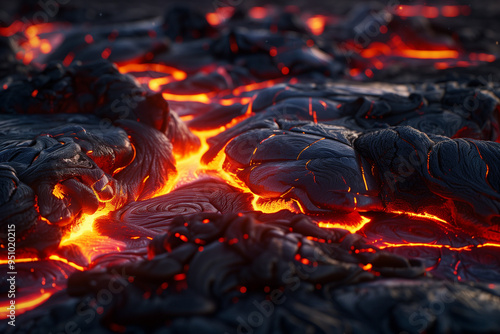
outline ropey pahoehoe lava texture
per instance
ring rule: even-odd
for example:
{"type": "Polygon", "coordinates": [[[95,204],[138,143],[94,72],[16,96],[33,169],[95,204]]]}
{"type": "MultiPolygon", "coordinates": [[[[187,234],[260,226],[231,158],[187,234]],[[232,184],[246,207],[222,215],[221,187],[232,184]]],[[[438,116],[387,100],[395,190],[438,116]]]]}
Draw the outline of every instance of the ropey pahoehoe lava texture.
{"type": "Polygon", "coordinates": [[[459,4],[377,4],[321,3],[260,6],[239,1],[211,7],[174,5],[165,10],[153,1],[137,4],[58,3],[52,16],[40,3],[25,1],[9,9],[8,22],[0,22],[0,264],[3,279],[0,283],[0,330],[7,333],[490,333],[500,332],[500,72],[498,66],[498,5],[488,4],[488,9],[459,4]],[[6,230],[15,230],[16,326],[9,324],[9,250],[6,230]],[[48,16],[44,23],[29,21],[41,13],[48,16]]]}

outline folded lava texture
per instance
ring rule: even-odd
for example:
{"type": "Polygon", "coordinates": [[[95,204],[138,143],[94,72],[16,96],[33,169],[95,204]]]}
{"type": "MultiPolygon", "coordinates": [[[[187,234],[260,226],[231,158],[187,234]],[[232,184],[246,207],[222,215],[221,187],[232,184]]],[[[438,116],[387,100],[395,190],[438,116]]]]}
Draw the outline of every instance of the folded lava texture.
{"type": "Polygon", "coordinates": [[[108,10],[93,3],[56,3],[51,16],[41,2],[25,1],[9,9],[9,22],[0,22],[0,244],[2,333],[500,333],[500,83],[498,65],[498,5],[486,0],[488,9],[465,5],[424,5],[325,3],[253,6],[238,1],[193,9],[175,4],[158,17],[158,4],[110,4],[108,10]],[[12,319],[9,276],[15,271],[15,311],[12,319]],[[42,22],[29,22],[42,14],[48,18],[42,22]]]}

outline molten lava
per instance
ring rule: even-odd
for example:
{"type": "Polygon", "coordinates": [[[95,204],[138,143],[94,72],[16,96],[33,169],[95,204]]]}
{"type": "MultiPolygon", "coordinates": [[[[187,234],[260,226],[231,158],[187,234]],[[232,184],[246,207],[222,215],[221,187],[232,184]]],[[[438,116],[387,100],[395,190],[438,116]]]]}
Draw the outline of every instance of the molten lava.
{"type": "MultiPolygon", "coordinates": [[[[290,91],[302,80],[295,65],[306,57],[294,50],[290,64],[281,62],[284,47],[272,46],[263,46],[262,57],[269,57],[270,68],[276,65],[276,71],[263,78],[244,80],[246,84],[232,85],[232,77],[224,67],[215,61],[199,70],[205,74],[215,71],[226,79],[229,88],[182,92],[176,91],[172,84],[189,82],[192,69],[164,65],[159,58],[149,58],[156,63],[132,60],[116,64],[120,73],[131,75],[150,92],[159,93],[173,108],[185,106],[180,118],[189,126],[191,120],[196,120],[198,108],[204,112],[210,107],[241,107],[241,113],[220,123],[218,127],[190,131],[201,142],[199,149],[186,155],[174,154],[177,174],[169,179],[152,197],[159,197],[173,192],[182,186],[205,179],[214,178],[224,182],[249,196],[252,210],[264,213],[276,213],[286,209],[288,214],[309,214],[300,201],[290,196],[300,186],[286,186],[284,192],[274,198],[266,198],[253,193],[249,186],[224,168],[226,143],[212,162],[204,164],[202,158],[209,149],[208,140],[259,114],[260,110],[254,111],[253,106],[260,90],[268,89],[284,83],[290,91]]],[[[355,54],[342,71],[354,78],[362,74],[372,79],[376,72],[396,63],[412,62],[429,64],[437,71],[455,67],[467,67],[496,61],[496,55],[485,52],[467,52],[457,44],[431,41],[412,41],[397,32],[388,33],[391,25],[381,25],[380,36],[363,46],[350,41],[338,47],[355,54]]],[[[94,214],[82,214],[69,230],[65,230],[57,249],[50,249],[49,254],[16,258],[16,262],[24,265],[44,261],[63,266],[62,275],[66,279],[71,272],[86,271],[98,262],[99,257],[128,250],[130,240],[139,243],[141,238],[153,239],[153,232],[149,236],[130,234],[126,242],[101,233],[95,223],[100,219],[112,221],[114,210],[121,209],[111,205],[110,200],[101,200],[98,195],[101,206],[94,214]],[[74,260],[69,254],[78,249],[84,259],[74,260]]],[[[384,238],[368,240],[364,231],[377,223],[371,212],[359,211],[359,198],[354,197],[354,211],[348,214],[335,212],[331,215],[310,214],[311,219],[322,229],[341,229],[367,238],[370,247],[361,252],[376,253],[373,248],[392,250],[402,249],[406,247],[443,249],[452,252],[467,252],[483,248],[499,248],[500,244],[486,238],[476,244],[457,246],[440,241],[424,242],[413,242],[405,240],[390,242],[384,238]]],[[[0,36],[22,36],[21,49],[15,56],[22,63],[39,68],[61,42],[61,35],[65,25],[58,23],[46,23],[25,27],[22,21],[14,21],[10,26],[0,28],[0,36]]],[[[391,12],[405,22],[411,21],[405,18],[422,16],[432,20],[440,17],[451,18],[470,14],[470,7],[464,6],[398,5],[391,12]]],[[[66,286],[53,283],[47,287],[44,278],[42,290],[22,292],[16,302],[16,313],[21,314],[37,307],[66,286]]],[[[303,43],[317,53],[316,40],[331,32],[332,16],[303,14],[307,42],[303,43]]],[[[424,222],[450,231],[455,226],[441,217],[425,211],[419,213],[393,210],[384,212],[404,221],[424,222]]],[[[317,83],[308,98],[307,111],[312,125],[321,125],[323,115],[314,106],[314,99],[328,111],[327,95],[321,95],[321,83],[317,83]]],[[[231,23],[229,19],[236,10],[232,7],[221,7],[205,15],[207,23],[215,29],[231,23]]],[[[252,7],[248,14],[253,23],[261,23],[274,14],[270,7],[252,7]]],[[[375,192],[369,169],[360,164],[361,190],[375,192]]],[[[61,200],[66,198],[65,187],[58,183],[53,188],[52,195],[61,200]]],[[[108,46],[98,51],[102,59],[112,59],[116,52],[108,46]]],[[[311,146],[324,143],[324,137],[307,144],[299,153],[296,160],[303,154],[307,155],[311,146]]],[[[241,46],[231,37],[227,46],[234,55],[240,53],[241,46]]],[[[75,58],[75,52],[70,52],[61,57],[63,65],[69,66],[75,58]]],[[[83,38],[86,44],[95,44],[100,36],[87,34],[83,38]]],[[[114,171],[113,176],[126,169],[137,156],[134,145],[132,161],[114,171]]],[[[42,98],[42,89],[30,89],[31,99],[42,98]]],[[[297,254],[295,259],[305,265],[314,265],[311,261],[297,254]]],[[[359,265],[365,272],[371,272],[375,264],[366,263],[359,265]]],[[[181,282],[186,280],[186,273],[176,273],[172,279],[181,282]]],[[[0,316],[7,315],[6,308],[9,302],[0,302],[0,316]]],[[[317,183],[316,175],[308,169],[312,164],[306,159],[305,167],[312,176],[313,182],[317,183]]],[[[325,72],[334,77],[333,73],[320,67],[323,63],[318,61],[320,69],[315,75],[325,72]]],[[[184,242],[190,241],[187,236],[177,233],[179,239],[184,242]]],[[[326,240],[308,235],[309,240],[321,242],[326,240]]],[[[247,287],[242,286],[237,289],[242,294],[247,293],[247,287]]],[[[466,231],[472,238],[476,237],[476,231],[466,231]]],[[[0,258],[0,265],[8,264],[8,260],[0,258]]],[[[143,180],[143,184],[152,179],[148,174],[143,180]]],[[[491,168],[486,164],[486,180],[491,168]]],[[[2,89],[7,89],[11,83],[5,82],[2,89]]],[[[346,88],[346,106],[353,101],[347,101],[348,93],[346,88]]],[[[330,230],[318,230],[325,233],[335,233],[330,230]]],[[[271,29],[274,33],[278,30],[273,24],[271,29]]],[[[342,103],[336,108],[343,112],[342,103]]],[[[47,219],[41,217],[43,223],[49,223],[47,219]]],[[[297,94],[297,101],[304,97],[297,94]]],[[[211,222],[205,218],[203,224],[211,222]]],[[[273,99],[273,106],[278,103],[273,99]]]]}

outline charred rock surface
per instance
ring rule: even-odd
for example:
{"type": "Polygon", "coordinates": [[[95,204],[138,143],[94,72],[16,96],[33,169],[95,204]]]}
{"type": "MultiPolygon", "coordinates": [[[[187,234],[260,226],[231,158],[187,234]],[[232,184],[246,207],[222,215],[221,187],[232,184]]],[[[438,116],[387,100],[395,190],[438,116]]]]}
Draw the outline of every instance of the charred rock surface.
{"type": "Polygon", "coordinates": [[[176,173],[173,152],[181,156],[197,148],[200,143],[173,113],[161,96],[150,95],[136,84],[132,78],[121,74],[110,63],[102,62],[83,66],[77,65],[67,68],[54,63],[32,78],[15,81],[5,90],[0,93],[1,109],[0,161],[3,168],[4,191],[2,225],[15,223],[20,234],[34,225],[39,217],[60,226],[74,222],[81,214],[90,214],[107,205],[115,209],[130,201],[150,197],[167,183],[176,173]],[[173,141],[178,150],[172,146],[173,141]]]}
{"type": "MultiPolygon", "coordinates": [[[[384,128],[391,126],[410,126],[428,134],[441,135],[449,137],[463,137],[494,141],[498,135],[498,121],[497,117],[500,93],[498,85],[486,81],[470,80],[462,82],[453,82],[429,84],[399,85],[381,83],[371,84],[341,83],[315,84],[282,84],[258,91],[253,96],[251,110],[255,115],[220,135],[229,138],[239,131],[243,132],[258,120],[272,118],[294,120],[307,120],[328,124],[344,126],[350,129],[360,131],[384,128]]],[[[189,122],[190,127],[200,129],[228,124],[234,117],[244,115],[249,108],[237,105],[231,108],[217,107],[189,122]]]]}
{"type": "Polygon", "coordinates": [[[298,200],[306,212],[315,213],[327,210],[342,211],[367,211],[394,210],[416,212],[421,208],[434,209],[442,218],[452,218],[456,224],[465,224],[475,217],[474,222],[488,226],[496,226],[499,199],[498,172],[495,166],[500,147],[498,143],[468,139],[451,139],[421,132],[411,127],[394,127],[377,131],[356,132],[343,127],[309,122],[268,119],[260,121],[247,122],[224,133],[214,140],[214,144],[204,157],[208,161],[218,153],[217,149],[224,147],[225,159],[224,168],[245,183],[251,191],[264,198],[292,198],[298,200]]]}
{"type": "MultiPolygon", "coordinates": [[[[61,5],[46,23],[33,25],[22,18],[40,15],[42,1],[23,1],[4,23],[5,12],[0,9],[0,266],[8,272],[7,226],[15,225],[18,321],[14,327],[0,321],[1,332],[36,333],[60,332],[115,333],[495,333],[500,331],[500,254],[499,113],[500,107],[498,24],[496,6],[452,4],[353,5],[343,0],[321,4],[317,12],[310,11],[316,0],[301,6],[247,8],[249,3],[234,1],[233,6],[201,5],[196,9],[180,6],[143,12],[155,0],[144,0],[136,12],[133,4],[106,4],[96,13],[90,0],[61,5]]],[[[0,289],[5,296],[10,287],[3,274],[0,289]]],[[[1,295],[2,317],[10,300],[1,295]]]]}
{"type": "Polygon", "coordinates": [[[156,237],[149,246],[150,259],[124,265],[111,266],[105,271],[90,271],[72,274],[68,282],[68,294],[73,297],[62,303],[66,311],[62,313],[55,309],[43,318],[34,312],[22,326],[22,330],[37,333],[49,328],[63,328],[67,322],[75,322],[81,329],[112,331],[122,328],[135,332],[162,332],[166,323],[171,331],[195,332],[200,330],[212,332],[226,331],[230,333],[250,329],[257,333],[288,330],[303,331],[365,333],[395,331],[415,331],[416,327],[434,332],[437,325],[441,331],[461,332],[470,329],[486,333],[495,328],[498,315],[498,292],[479,285],[439,282],[423,278],[424,268],[420,262],[403,258],[371,247],[355,235],[339,236],[332,231],[322,230],[306,218],[260,222],[249,216],[210,214],[197,214],[186,219],[180,217],[172,221],[167,234],[156,237]],[[412,314],[416,308],[430,311],[433,303],[439,303],[441,312],[439,318],[433,317],[428,321],[415,323],[412,314]],[[71,316],[74,308],[98,310],[92,313],[93,317],[71,316]],[[114,290],[105,304],[99,301],[99,293],[110,290],[111,285],[114,290]],[[383,322],[375,321],[374,309],[379,309],[382,300],[386,308],[375,313],[383,315],[383,322]],[[489,301],[485,303],[470,303],[470,297],[489,301]],[[450,321],[460,314],[470,314],[457,321],[450,321]]]}

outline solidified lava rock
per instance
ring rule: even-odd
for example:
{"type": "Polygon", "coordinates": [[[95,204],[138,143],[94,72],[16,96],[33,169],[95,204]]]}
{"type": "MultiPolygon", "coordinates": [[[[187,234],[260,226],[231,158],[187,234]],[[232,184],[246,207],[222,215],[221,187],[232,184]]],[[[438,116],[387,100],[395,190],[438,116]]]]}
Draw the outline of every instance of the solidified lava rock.
{"type": "MultiPolygon", "coordinates": [[[[361,131],[385,128],[392,126],[410,126],[428,134],[439,135],[450,137],[464,137],[485,140],[495,140],[498,135],[498,108],[500,104],[500,92],[497,84],[472,80],[434,83],[400,85],[381,83],[337,83],[333,82],[324,84],[279,84],[254,92],[251,109],[255,116],[241,122],[218,136],[224,141],[254,126],[261,120],[270,119],[305,120],[314,121],[324,124],[344,126],[352,130],[361,131]]],[[[235,105],[234,107],[217,107],[189,122],[190,127],[197,129],[219,126],[228,123],[234,118],[247,112],[247,107],[235,105]]],[[[218,142],[217,137],[211,141],[218,142]]]]}
{"type": "Polygon", "coordinates": [[[30,78],[18,79],[0,93],[1,108],[0,162],[3,168],[4,187],[9,188],[4,191],[2,224],[16,223],[20,235],[35,224],[40,216],[53,224],[64,225],[71,223],[83,213],[90,214],[108,204],[115,208],[133,200],[151,197],[176,174],[173,151],[181,156],[197,148],[200,143],[170,109],[161,96],[150,94],[136,84],[131,77],[120,74],[112,64],[102,61],[93,64],[64,67],[59,64],[52,64],[30,78]]]}
{"type": "Polygon", "coordinates": [[[243,193],[221,180],[209,178],[193,182],[178,188],[168,194],[141,201],[132,202],[115,212],[114,217],[117,220],[131,226],[144,228],[150,231],[161,233],[168,229],[171,221],[177,217],[191,215],[197,213],[225,213],[246,212],[253,211],[251,203],[252,197],[247,193],[243,193]]]}
{"type": "Polygon", "coordinates": [[[109,330],[124,330],[138,333],[149,332],[158,333],[166,331],[164,325],[168,324],[168,332],[208,332],[222,332],[235,333],[250,330],[256,334],[288,329],[300,332],[349,332],[356,333],[399,331],[432,330],[437,326],[444,332],[455,332],[468,329],[486,333],[496,326],[496,319],[500,315],[498,291],[481,286],[432,280],[425,278],[422,263],[393,255],[366,244],[359,236],[340,234],[333,230],[325,230],[318,227],[305,217],[288,220],[271,220],[261,223],[251,216],[225,215],[205,213],[173,219],[167,233],[157,237],[151,242],[149,259],[128,264],[110,266],[106,270],[79,272],[72,275],[68,282],[68,293],[71,298],[60,296],[59,302],[66,310],[63,315],[55,309],[42,317],[40,311],[35,311],[22,326],[22,330],[40,333],[49,328],[60,329],[70,322],[85,331],[93,331],[103,326],[109,330]],[[415,308],[432,318],[425,322],[416,322],[415,308]],[[85,312],[85,316],[71,315],[75,309],[85,312]],[[469,298],[480,299],[486,303],[471,303],[469,298]],[[432,312],[439,303],[439,317],[432,312]],[[456,318],[462,313],[469,316],[456,318]]]}
{"type": "Polygon", "coordinates": [[[302,121],[290,121],[275,119],[266,119],[253,122],[246,121],[245,126],[221,135],[204,157],[207,161],[217,153],[216,148],[224,147],[225,159],[223,167],[245,183],[253,193],[267,199],[292,198],[298,200],[307,213],[319,213],[326,211],[368,211],[395,210],[415,212],[422,208],[440,211],[439,215],[445,218],[452,217],[457,224],[468,225],[472,216],[477,227],[495,225],[499,215],[500,187],[498,183],[497,157],[500,152],[500,144],[492,142],[469,139],[450,139],[446,137],[423,133],[411,127],[393,127],[383,130],[360,133],[338,126],[302,121]]]}
{"type": "Polygon", "coordinates": [[[251,191],[265,198],[297,198],[306,212],[313,213],[328,210],[338,211],[369,210],[380,210],[382,206],[378,193],[376,179],[370,172],[371,167],[353,148],[351,142],[358,134],[345,128],[304,122],[270,121],[263,128],[248,131],[232,140],[225,148],[226,157],[224,168],[233,173],[248,186],[251,191]]]}
{"type": "MultiPolygon", "coordinates": [[[[49,23],[24,32],[2,23],[0,42],[0,226],[16,225],[17,288],[20,313],[15,329],[0,321],[0,330],[22,333],[74,332],[107,333],[498,333],[500,326],[500,230],[499,135],[500,87],[498,78],[497,11],[482,8],[465,22],[467,6],[381,6],[364,4],[341,17],[322,10],[313,16],[296,6],[255,8],[245,14],[247,2],[215,1],[206,14],[180,5],[131,21],[132,5],[92,14],[75,3],[60,7],[49,23]],[[104,214],[91,222],[92,228],[68,241],[69,230],[93,213],[104,214]],[[437,18],[405,17],[409,9],[437,18]],[[199,165],[197,151],[206,141],[209,146],[199,165]],[[158,196],[167,184],[172,190],[158,196]],[[190,130],[205,131],[195,137],[190,130]],[[32,311],[22,307],[38,304],[32,311]]],[[[40,13],[41,1],[26,1],[12,20],[40,13]]],[[[1,251],[2,269],[7,268],[7,251],[2,230],[1,251]]],[[[0,290],[5,295],[10,285],[2,278],[0,290]]],[[[320,8],[345,4],[340,0],[320,8]]]]}
{"type": "Polygon", "coordinates": [[[442,199],[442,206],[445,207],[445,201],[452,201],[457,219],[466,224],[472,211],[479,218],[479,223],[488,224],[495,224],[493,219],[499,216],[500,186],[498,182],[499,173],[497,160],[499,155],[500,143],[463,138],[454,139],[438,136],[428,136],[410,127],[397,127],[366,134],[359,137],[355,142],[355,146],[361,154],[375,164],[383,180],[382,196],[387,204],[396,208],[403,202],[407,202],[414,208],[426,205],[430,206],[428,201],[436,195],[442,199]],[[459,219],[462,211],[467,215],[466,219],[459,219]],[[408,161],[404,161],[396,157],[408,157],[408,161]]]}

